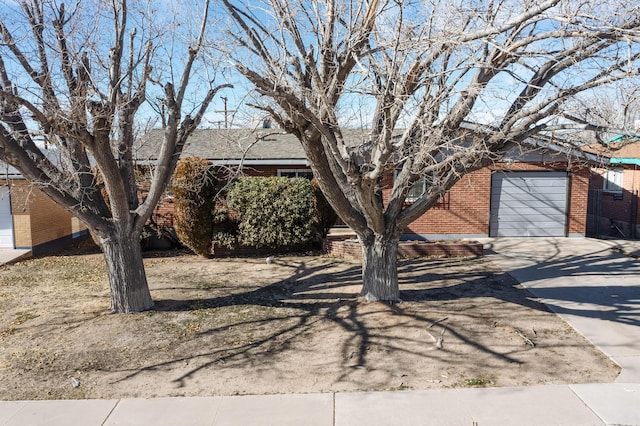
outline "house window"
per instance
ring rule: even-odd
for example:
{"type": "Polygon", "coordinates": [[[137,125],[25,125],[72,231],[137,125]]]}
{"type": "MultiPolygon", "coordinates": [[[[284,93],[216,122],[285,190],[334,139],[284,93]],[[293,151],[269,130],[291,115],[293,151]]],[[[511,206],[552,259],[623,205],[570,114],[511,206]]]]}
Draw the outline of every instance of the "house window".
{"type": "MultiPolygon", "coordinates": [[[[427,176],[422,176],[416,181],[413,184],[409,190],[405,199],[405,202],[412,203],[419,199],[427,190],[427,186],[432,184],[435,174],[430,174],[427,176]]],[[[450,204],[450,193],[447,191],[439,197],[433,208],[445,209],[449,210],[450,204]]],[[[397,170],[394,174],[394,180],[397,176],[397,170]]]]}
{"type": "Polygon", "coordinates": [[[426,180],[424,176],[415,181],[409,190],[406,197],[406,201],[410,202],[414,202],[424,194],[426,190],[426,180]]]}
{"type": "Polygon", "coordinates": [[[277,174],[279,177],[300,178],[306,178],[310,180],[314,178],[311,169],[278,169],[277,174]]]}
{"type": "Polygon", "coordinates": [[[623,188],[623,177],[624,169],[620,168],[613,168],[607,170],[604,176],[604,183],[603,190],[606,192],[621,193],[623,188]]]}
{"type": "MultiPolygon", "coordinates": [[[[418,180],[415,181],[409,189],[406,196],[405,201],[410,203],[414,202],[422,196],[425,192],[427,188],[427,180],[425,176],[421,176],[418,180]]],[[[400,170],[395,170],[393,176],[395,181],[400,170]]]]}

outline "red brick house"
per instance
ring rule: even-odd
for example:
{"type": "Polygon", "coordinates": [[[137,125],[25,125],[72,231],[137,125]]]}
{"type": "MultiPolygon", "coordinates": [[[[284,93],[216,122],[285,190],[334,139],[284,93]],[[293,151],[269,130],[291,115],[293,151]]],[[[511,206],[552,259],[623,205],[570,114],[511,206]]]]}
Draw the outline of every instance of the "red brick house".
{"type": "MultiPolygon", "coordinates": [[[[277,129],[265,128],[260,130],[237,129],[197,129],[190,137],[182,152],[181,157],[195,156],[207,159],[216,167],[223,178],[232,178],[237,172],[242,163],[242,174],[252,176],[266,176],[312,177],[312,172],[302,147],[292,135],[285,135],[277,129]]],[[[136,150],[135,157],[140,170],[146,170],[153,167],[157,158],[159,143],[162,139],[162,131],[154,129],[141,138],[136,150]]],[[[167,196],[160,200],[151,219],[160,229],[172,226],[173,199],[168,189],[167,196]]]]}
{"type": "Polygon", "coordinates": [[[640,239],[640,201],[638,197],[638,191],[640,187],[640,142],[624,143],[613,142],[606,147],[600,146],[591,146],[589,150],[603,157],[602,163],[608,166],[593,168],[590,178],[589,189],[588,221],[587,232],[588,236],[612,236],[617,238],[640,239]]]}
{"type": "MultiPolygon", "coordinates": [[[[590,172],[589,166],[555,149],[538,147],[523,154],[519,149],[509,153],[504,161],[466,175],[442,198],[439,205],[411,224],[406,230],[405,239],[454,239],[466,237],[473,238],[492,236],[563,236],[580,237],[586,235],[587,201],[590,172]]],[[[311,170],[302,148],[295,137],[274,129],[265,128],[254,131],[234,129],[219,129],[197,130],[186,145],[182,156],[197,156],[208,159],[211,163],[221,168],[238,166],[242,161],[244,174],[262,176],[311,176],[311,170]]],[[[162,137],[161,131],[152,131],[143,138],[136,154],[140,165],[152,165],[156,157],[157,143],[162,137]]],[[[161,221],[172,208],[170,196],[158,208],[156,220],[161,221]]],[[[382,184],[383,196],[391,191],[393,173],[382,184]]],[[[420,182],[410,192],[418,196],[421,191],[420,182]]],[[[352,130],[354,139],[361,136],[361,132],[352,130]]]]}

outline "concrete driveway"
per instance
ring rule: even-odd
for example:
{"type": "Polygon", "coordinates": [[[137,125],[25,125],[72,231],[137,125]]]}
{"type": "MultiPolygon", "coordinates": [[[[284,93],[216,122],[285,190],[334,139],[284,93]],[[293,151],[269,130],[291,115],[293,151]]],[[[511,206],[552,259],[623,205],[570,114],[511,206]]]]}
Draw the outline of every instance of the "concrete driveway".
{"type": "Polygon", "coordinates": [[[513,277],[624,369],[616,382],[625,383],[640,383],[640,261],[636,258],[640,251],[640,241],[601,240],[586,238],[498,238],[483,240],[490,260],[513,277]]]}

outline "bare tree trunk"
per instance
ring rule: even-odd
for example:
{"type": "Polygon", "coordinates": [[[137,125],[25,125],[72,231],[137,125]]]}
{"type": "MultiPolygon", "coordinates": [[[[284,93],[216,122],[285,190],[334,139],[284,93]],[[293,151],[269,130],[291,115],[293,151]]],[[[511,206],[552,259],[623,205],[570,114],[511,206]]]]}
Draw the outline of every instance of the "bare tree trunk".
{"type": "Polygon", "coordinates": [[[111,304],[110,308],[112,313],[129,313],[145,311],[151,308],[153,304],[147,282],[143,261],[139,235],[132,235],[132,233],[116,230],[103,237],[98,237],[99,243],[104,253],[109,280],[110,288],[111,304]]]}
{"type": "Polygon", "coordinates": [[[363,262],[362,266],[363,286],[361,294],[367,301],[400,301],[399,292],[397,265],[397,260],[399,237],[390,237],[385,235],[375,234],[370,237],[361,238],[361,242],[363,253],[363,262]]]}

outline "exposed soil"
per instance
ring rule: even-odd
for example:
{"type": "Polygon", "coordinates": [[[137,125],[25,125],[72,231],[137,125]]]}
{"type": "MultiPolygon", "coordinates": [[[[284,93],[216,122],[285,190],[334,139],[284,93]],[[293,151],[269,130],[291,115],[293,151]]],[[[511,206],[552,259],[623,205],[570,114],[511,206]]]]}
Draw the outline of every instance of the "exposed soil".
{"type": "Polygon", "coordinates": [[[377,390],[611,382],[619,372],[619,368],[509,277],[483,259],[420,259],[402,262],[399,267],[403,302],[398,304],[366,303],[358,299],[360,272],[359,263],[319,256],[279,257],[269,264],[261,258],[210,260],[178,252],[158,253],[144,261],[156,306],[152,311],[131,315],[109,315],[108,287],[101,254],[81,254],[33,259],[0,268],[0,399],[62,399],[217,395],[377,390]]]}

